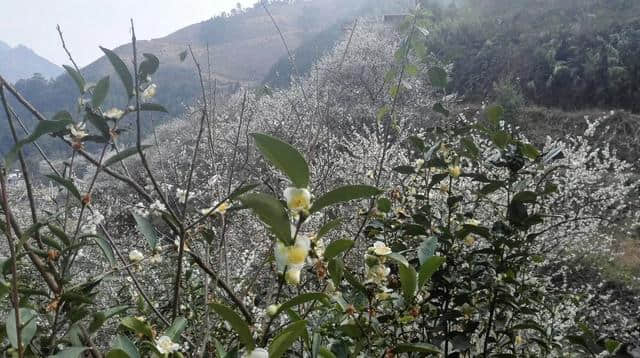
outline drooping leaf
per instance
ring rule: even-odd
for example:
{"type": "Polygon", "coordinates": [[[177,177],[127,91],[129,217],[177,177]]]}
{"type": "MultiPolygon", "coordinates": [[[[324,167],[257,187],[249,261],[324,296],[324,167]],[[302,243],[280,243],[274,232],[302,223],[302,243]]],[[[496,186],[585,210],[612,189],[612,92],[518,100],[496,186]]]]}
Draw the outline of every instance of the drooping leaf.
{"type": "Polygon", "coordinates": [[[111,246],[102,236],[98,235],[91,235],[91,236],[99,247],[103,253],[103,254],[108,261],[111,266],[114,267],[116,266],[116,261],[113,250],[112,250],[111,246]]]}
{"type": "Polygon", "coordinates": [[[276,316],[282,312],[287,310],[293,307],[312,301],[317,301],[327,300],[330,298],[326,294],[322,293],[315,293],[307,293],[301,294],[297,296],[282,304],[278,309],[276,313],[276,316]]]}
{"type": "Polygon", "coordinates": [[[340,258],[335,258],[329,261],[328,266],[329,274],[335,286],[339,287],[343,277],[344,271],[344,261],[340,258]]]}
{"type": "Polygon", "coordinates": [[[235,189],[229,196],[229,200],[234,200],[246,193],[251,191],[256,188],[260,186],[260,184],[249,184],[251,185],[247,185],[241,186],[235,189]]]}
{"type": "Polygon", "coordinates": [[[100,132],[105,142],[106,142],[111,138],[110,129],[106,119],[102,116],[92,112],[87,112],[85,117],[88,122],[100,132]]]}
{"type": "Polygon", "coordinates": [[[63,67],[76,84],[81,95],[85,93],[85,88],[86,84],[84,79],[80,73],[76,71],[73,67],[67,65],[63,65],[63,67]]]}
{"type": "Polygon", "coordinates": [[[126,92],[129,98],[133,97],[134,93],[134,86],[133,79],[129,70],[126,65],[118,55],[114,52],[104,47],[99,48],[106,54],[107,58],[115,70],[122,82],[126,92]]]}
{"type": "Polygon", "coordinates": [[[231,326],[238,335],[240,340],[245,346],[248,352],[249,351],[253,350],[255,346],[249,327],[245,321],[235,312],[231,309],[223,305],[216,303],[211,303],[210,306],[212,310],[213,310],[231,325],[231,326]]]}
{"type": "Polygon", "coordinates": [[[114,316],[124,312],[130,307],[122,305],[98,312],[93,315],[93,319],[89,326],[89,332],[93,333],[97,331],[106,321],[114,316]]]}
{"type": "Polygon", "coordinates": [[[314,202],[310,210],[311,214],[317,212],[326,207],[336,204],[354,200],[372,197],[381,193],[382,191],[374,187],[366,185],[350,185],[348,186],[344,186],[333,190],[325,194],[316,200],[314,202]]]}
{"type": "Polygon", "coordinates": [[[418,289],[420,289],[431,277],[440,267],[445,261],[445,257],[435,256],[431,256],[421,265],[420,270],[418,276],[418,289]]]}
{"type": "Polygon", "coordinates": [[[269,346],[269,358],[278,358],[282,357],[293,344],[306,330],[306,326],[307,322],[304,320],[300,320],[302,321],[297,321],[291,324],[279,333],[271,343],[269,346]]]}
{"type": "MultiPolygon", "coordinates": [[[[121,151],[120,152],[104,161],[103,166],[104,167],[108,167],[121,161],[131,156],[138,154],[138,150],[136,146],[134,146],[121,151]]],[[[143,145],[142,144],[141,149],[143,151],[153,146],[151,145],[143,145]]]]}
{"type": "Polygon", "coordinates": [[[343,240],[337,240],[330,243],[326,248],[324,254],[324,258],[327,262],[341,253],[353,247],[355,243],[353,240],[341,239],[343,240]]]}
{"type": "Polygon", "coordinates": [[[50,174],[45,176],[61,185],[65,188],[76,198],[80,201],[81,201],[81,195],[79,191],[73,182],[69,179],[63,178],[57,175],[53,174],[50,174]]]}
{"type": "Polygon", "coordinates": [[[258,148],[265,158],[273,165],[287,175],[294,185],[299,188],[306,188],[309,184],[309,170],[308,165],[303,156],[292,146],[274,137],[258,133],[252,134],[258,148]]]}
{"type": "Polygon", "coordinates": [[[445,70],[439,67],[433,67],[428,70],[427,74],[431,83],[434,87],[445,88],[447,85],[447,74],[445,70]]]}
{"type": "Polygon", "coordinates": [[[132,214],[137,224],[137,228],[143,235],[147,241],[149,245],[152,250],[156,248],[158,242],[158,238],[154,228],[150,221],[146,218],[134,212],[132,214]]]}
{"type": "Polygon", "coordinates": [[[107,96],[109,90],[110,84],[110,79],[108,75],[99,81],[94,88],[92,97],[91,102],[93,108],[97,108],[102,105],[107,96]]]}
{"type": "MultiPolygon", "coordinates": [[[[36,333],[37,329],[37,312],[29,308],[19,308],[20,322],[22,328],[21,333],[21,339],[23,347],[25,347],[30,344],[36,333]]],[[[11,309],[8,313],[5,320],[5,326],[7,337],[12,346],[16,349],[18,348],[18,342],[15,317],[15,310],[11,309]]]]}
{"type": "Polygon", "coordinates": [[[259,218],[269,229],[275,236],[283,242],[288,244],[292,243],[291,230],[289,218],[286,209],[279,200],[267,194],[259,193],[249,193],[240,197],[240,201],[246,206],[252,209],[259,218]]]}

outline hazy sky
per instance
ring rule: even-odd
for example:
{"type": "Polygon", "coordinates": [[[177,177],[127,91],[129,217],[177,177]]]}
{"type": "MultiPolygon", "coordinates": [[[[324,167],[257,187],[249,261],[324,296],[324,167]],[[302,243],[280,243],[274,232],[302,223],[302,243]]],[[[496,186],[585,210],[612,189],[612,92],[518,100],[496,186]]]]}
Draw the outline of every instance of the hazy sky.
{"type": "Polygon", "coordinates": [[[253,5],[258,0],[77,0],[0,0],[0,40],[12,46],[22,43],[42,56],[59,65],[69,62],[61,46],[56,29],[56,24],[60,24],[67,44],[79,65],[83,66],[98,58],[102,53],[97,46],[112,48],[130,41],[129,20],[133,17],[136,28],[137,39],[151,39],[165,36],[187,25],[202,21],[220,13],[232,9],[238,2],[247,7],[253,5]]]}

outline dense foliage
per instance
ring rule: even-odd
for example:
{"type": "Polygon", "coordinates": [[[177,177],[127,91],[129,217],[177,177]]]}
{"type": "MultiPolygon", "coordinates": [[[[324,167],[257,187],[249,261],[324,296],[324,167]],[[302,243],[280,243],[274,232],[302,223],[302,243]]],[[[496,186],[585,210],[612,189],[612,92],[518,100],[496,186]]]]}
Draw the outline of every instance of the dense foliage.
{"type": "MultiPolygon", "coordinates": [[[[374,21],[362,21],[311,68],[308,76],[293,78],[291,89],[238,92],[222,104],[212,102],[213,94],[203,76],[199,77],[201,99],[184,118],[165,123],[145,138],[142,131],[155,113],[167,112],[157,101],[155,79],[162,70],[156,55],[134,53],[132,71],[116,53],[103,49],[116,74],[88,86],[80,72],[69,68],[75,99],[70,107],[47,119],[32,110],[39,122],[26,137],[11,131],[12,151],[3,152],[5,168],[19,168],[23,179],[8,183],[6,170],[0,171],[2,217],[0,224],[10,256],[2,258],[0,283],[2,352],[7,356],[108,357],[384,357],[461,356],[634,357],[639,348],[638,316],[588,287],[575,287],[571,270],[587,255],[597,254],[616,261],[618,234],[630,239],[639,217],[637,192],[640,182],[633,165],[618,157],[615,150],[590,139],[607,130],[613,114],[588,119],[581,133],[533,142],[501,105],[486,106],[476,111],[456,111],[455,96],[447,94],[452,74],[425,45],[432,22],[431,13],[415,12],[398,31],[374,21]],[[66,163],[45,163],[51,172],[44,184],[34,183],[21,151],[48,133],[65,144],[66,163]],[[124,88],[120,102],[105,102],[115,82],[124,88]],[[123,129],[131,129],[135,143],[127,147],[119,140],[123,129]]],[[[3,98],[19,93],[12,85],[0,83],[4,109],[12,106],[3,98]]],[[[200,69],[197,55],[188,51],[181,55],[200,69]]],[[[16,118],[7,110],[8,124],[16,118]]]]}

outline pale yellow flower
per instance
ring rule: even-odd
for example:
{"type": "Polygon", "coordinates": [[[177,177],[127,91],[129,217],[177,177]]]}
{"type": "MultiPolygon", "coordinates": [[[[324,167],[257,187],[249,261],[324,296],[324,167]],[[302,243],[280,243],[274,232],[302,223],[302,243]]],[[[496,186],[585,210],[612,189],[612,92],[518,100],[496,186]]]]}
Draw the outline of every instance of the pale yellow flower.
{"type": "Polygon", "coordinates": [[[172,342],[171,338],[167,336],[160,336],[156,341],[156,347],[158,351],[162,354],[166,354],[175,352],[179,350],[180,349],[180,345],[176,344],[177,343],[172,342]]]}
{"type": "Polygon", "coordinates": [[[460,166],[454,165],[456,166],[450,166],[448,170],[450,175],[455,178],[458,178],[461,174],[462,172],[460,166]]]}
{"type": "Polygon", "coordinates": [[[288,187],[284,192],[284,196],[286,200],[289,209],[295,212],[305,211],[310,209],[311,195],[308,189],[304,188],[300,188],[288,187]]]}
{"type": "Polygon", "coordinates": [[[378,241],[374,243],[373,247],[373,251],[376,255],[380,256],[384,256],[388,255],[392,253],[392,251],[388,246],[387,248],[386,244],[380,241],[378,241]]]}

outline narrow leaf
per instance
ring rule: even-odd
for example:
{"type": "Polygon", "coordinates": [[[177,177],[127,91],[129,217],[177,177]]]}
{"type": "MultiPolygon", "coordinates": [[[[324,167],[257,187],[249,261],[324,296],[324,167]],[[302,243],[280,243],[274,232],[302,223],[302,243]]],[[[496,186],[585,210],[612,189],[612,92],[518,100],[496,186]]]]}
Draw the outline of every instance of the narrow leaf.
{"type": "MultiPolygon", "coordinates": [[[[137,147],[130,147],[109,158],[104,162],[102,166],[104,167],[108,167],[125,159],[131,156],[138,154],[138,150],[137,147]]],[[[151,145],[142,145],[141,148],[143,151],[153,146],[151,145]]]]}
{"type": "Polygon", "coordinates": [[[432,276],[440,267],[445,261],[445,257],[435,256],[431,256],[421,265],[420,270],[418,276],[418,289],[422,287],[432,276]]]}
{"type": "Polygon", "coordinates": [[[326,207],[336,204],[358,199],[368,198],[380,194],[382,191],[374,187],[365,185],[350,185],[336,189],[325,194],[316,200],[314,202],[310,211],[312,213],[317,212],[326,207]]]}
{"type": "Polygon", "coordinates": [[[81,201],[81,195],[79,191],[75,185],[71,180],[64,178],[54,174],[49,174],[51,175],[46,175],[46,177],[56,182],[64,187],[76,198],[80,201],[81,201]]]}
{"type": "Polygon", "coordinates": [[[309,184],[309,169],[307,163],[302,155],[292,146],[276,138],[264,134],[256,133],[252,134],[258,148],[266,159],[273,165],[287,175],[294,185],[299,188],[306,188],[309,184]]]}
{"type": "Polygon", "coordinates": [[[269,358],[279,358],[283,356],[286,352],[293,344],[306,330],[306,321],[302,320],[291,324],[282,331],[272,342],[269,347],[269,358]]]}
{"type": "Polygon", "coordinates": [[[108,75],[99,81],[96,85],[93,91],[92,101],[91,99],[93,109],[94,108],[97,108],[102,105],[108,93],[110,85],[110,79],[108,75]]]}
{"type": "Polygon", "coordinates": [[[343,240],[337,240],[330,243],[326,248],[324,254],[324,261],[328,261],[335,257],[341,253],[353,247],[355,242],[352,240],[341,239],[343,240]]]}
{"type": "Polygon", "coordinates": [[[223,305],[215,303],[211,303],[210,306],[215,312],[228,322],[238,335],[240,340],[245,346],[248,351],[252,351],[255,346],[250,330],[246,322],[235,312],[231,309],[223,305]]]}
{"type": "Polygon", "coordinates": [[[158,238],[154,228],[150,221],[146,218],[136,213],[132,213],[133,216],[137,224],[138,229],[143,235],[147,241],[149,245],[152,250],[156,248],[158,242],[158,238]]]}
{"type": "Polygon", "coordinates": [[[67,72],[76,84],[81,95],[85,93],[85,85],[86,87],[85,81],[81,74],[78,72],[72,67],[67,65],[63,65],[63,67],[67,72]]]}
{"type": "Polygon", "coordinates": [[[241,197],[240,200],[244,205],[252,209],[257,214],[259,218],[269,229],[275,236],[283,242],[288,244],[292,242],[290,221],[286,210],[280,201],[270,195],[261,193],[250,193],[241,197]]]}
{"type": "Polygon", "coordinates": [[[105,54],[115,70],[122,82],[126,92],[129,98],[133,97],[134,93],[134,85],[132,76],[126,65],[118,55],[114,52],[104,47],[99,47],[105,54]]]}

